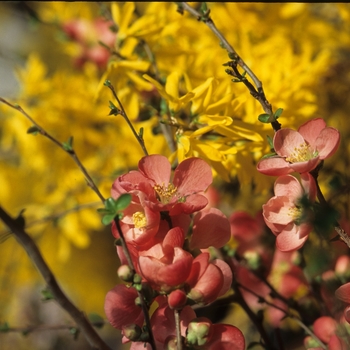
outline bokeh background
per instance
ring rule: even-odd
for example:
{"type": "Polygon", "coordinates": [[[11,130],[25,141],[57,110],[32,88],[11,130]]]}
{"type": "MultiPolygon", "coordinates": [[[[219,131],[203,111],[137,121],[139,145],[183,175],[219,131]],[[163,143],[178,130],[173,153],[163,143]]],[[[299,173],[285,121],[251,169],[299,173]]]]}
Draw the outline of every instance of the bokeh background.
{"type": "MultiPolygon", "coordinates": [[[[229,59],[216,38],[204,24],[187,14],[181,15],[173,3],[123,3],[17,2],[0,2],[0,96],[19,105],[61,143],[74,135],[74,149],[105,197],[108,197],[112,182],[120,174],[136,167],[142,151],[121,117],[109,116],[109,101],[114,99],[103,83],[106,78],[111,80],[137,130],[144,127],[144,137],[149,153],[161,153],[173,160],[198,154],[211,164],[220,198],[219,206],[229,216],[234,210],[245,210],[254,215],[269,197],[274,179],[258,174],[255,169],[256,161],[269,150],[265,135],[274,136],[270,126],[259,124],[257,116],[264,112],[243,85],[232,83],[222,67],[229,59]],[[178,142],[169,143],[162,133],[163,127],[159,121],[167,114],[161,108],[152,84],[141,77],[145,73],[157,76],[163,84],[174,71],[185,77],[181,83],[180,96],[204,83],[207,100],[225,106],[226,115],[232,117],[241,128],[215,141],[201,139],[187,130],[179,137],[171,128],[169,135],[178,142]],[[100,17],[114,22],[115,34],[99,22],[100,17]],[[98,40],[111,48],[102,50],[98,40]],[[72,33],[78,28],[81,36],[72,33]],[[188,143],[192,145],[191,152],[186,148],[188,143]],[[152,55],[148,56],[145,42],[152,55]],[[207,79],[215,77],[215,84],[207,79]]],[[[320,180],[323,191],[345,220],[349,219],[349,170],[350,152],[348,114],[350,110],[350,8],[348,4],[260,3],[209,3],[212,18],[228,40],[263,83],[267,97],[275,109],[284,108],[280,121],[284,127],[298,127],[301,123],[314,117],[324,117],[328,125],[338,128],[343,136],[340,149],[332,159],[326,161],[320,180]]],[[[87,185],[80,171],[68,155],[44,137],[26,133],[31,124],[22,114],[0,103],[0,204],[14,217],[24,208],[28,233],[33,237],[67,295],[87,314],[94,313],[104,316],[103,306],[105,293],[119,282],[116,274],[118,260],[109,228],[104,227],[96,210],[101,204],[98,197],[87,185]]],[[[7,322],[10,327],[72,324],[70,318],[52,301],[42,301],[43,281],[21,247],[0,222],[0,324],[7,322]]],[[[76,338],[66,330],[44,330],[24,335],[20,332],[0,332],[0,349],[86,349],[87,345],[82,335],[76,338]]],[[[257,337],[239,310],[232,309],[225,319],[242,327],[253,341],[257,337]]],[[[121,349],[119,332],[106,324],[99,332],[114,349],[121,349]]],[[[191,105],[199,116],[210,108],[203,95],[191,105]]],[[[303,349],[298,342],[289,349],[303,349]]],[[[186,122],[186,117],[177,115],[178,121],[186,122]]],[[[190,113],[187,107],[182,114],[190,113]]]]}

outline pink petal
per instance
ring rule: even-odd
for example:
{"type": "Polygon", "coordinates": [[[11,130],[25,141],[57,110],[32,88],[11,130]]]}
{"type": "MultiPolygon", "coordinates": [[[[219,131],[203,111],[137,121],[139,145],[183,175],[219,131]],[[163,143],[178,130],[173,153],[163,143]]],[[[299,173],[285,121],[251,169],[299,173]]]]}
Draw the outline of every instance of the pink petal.
{"type": "Polygon", "coordinates": [[[294,204],[290,202],[289,198],[285,196],[278,197],[274,196],[263,206],[263,214],[265,219],[269,222],[274,223],[272,224],[286,225],[290,223],[294,220],[292,215],[290,215],[290,209],[294,207],[294,204]]]}
{"type": "Polygon", "coordinates": [[[188,158],[180,163],[176,169],[174,175],[173,184],[178,188],[178,193],[181,197],[184,196],[203,191],[205,191],[212,182],[212,172],[210,166],[203,160],[199,158],[188,158]]]}
{"type": "Polygon", "coordinates": [[[208,199],[204,195],[198,194],[194,194],[184,198],[185,202],[181,202],[177,203],[171,208],[169,208],[169,214],[172,216],[182,214],[191,214],[202,209],[206,207],[208,203],[208,199]]]}
{"type": "Polygon", "coordinates": [[[136,289],[132,288],[128,288],[124,285],[121,284],[116,286],[111,290],[106,295],[104,307],[107,318],[113,327],[120,329],[124,326],[131,323],[135,323],[142,327],[143,321],[143,315],[141,307],[135,305],[135,300],[138,296],[136,289]]]}
{"type": "Polygon", "coordinates": [[[345,284],[344,284],[335,291],[335,296],[342,301],[350,304],[350,282],[349,282],[345,284]]]}
{"type": "Polygon", "coordinates": [[[232,271],[228,264],[222,260],[220,259],[214,259],[212,263],[220,269],[223,274],[224,280],[224,281],[223,285],[218,295],[218,297],[222,296],[223,295],[231,288],[233,277],[232,271]]]}
{"type": "Polygon", "coordinates": [[[138,166],[141,173],[146,177],[152,180],[157,184],[168,186],[171,174],[171,165],[167,158],[161,155],[155,154],[156,155],[151,155],[143,157],[139,162],[138,166]]]}
{"type": "Polygon", "coordinates": [[[312,175],[308,173],[303,173],[305,174],[301,174],[301,183],[305,191],[308,195],[309,200],[313,202],[314,201],[315,201],[317,194],[317,188],[316,183],[312,175]]]}
{"type": "Polygon", "coordinates": [[[337,322],[332,318],[328,316],[322,316],[315,321],[313,325],[315,334],[321,341],[327,344],[329,342],[332,335],[335,334],[337,326],[337,322]]]}
{"type": "Polygon", "coordinates": [[[291,202],[294,201],[302,196],[304,192],[299,182],[294,176],[290,175],[283,175],[285,176],[281,176],[275,181],[274,190],[275,196],[285,196],[289,198],[291,202]]]}
{"type": "Polygon", "coordinates": [[[214,208],[210,208],[210,209],[202,211],[196,214],[194,218],[194,222],[193,231],[190,243],[190,249],[196,249],[194,248],[204,249],[213,246],[217,248],[220,248],[227,243],[231,236],[230,229],[230,224],[228,220],[224,214],[218,209],[214,208]]]}
{"type": "Polygon", "coordinates": [[[312,171],[316,167],[318,163],[320,158],[318,156],[316,157],[311,159],[307,161],[302,162],[298,162],[292,163],[290,165],[291,168],[294,172],[303,173],[312,171]]]}
{"type": "Polygon", "coordinates": [[[175,227],[171,229],[170,229],[164,239],[162,245],[163,243],[163,247],[169,245],[173,247],[182,247],[184,242],[185,234],[184,236],[184,231],[179,227],[175,227]]]}
{"type": "Polygon", "coordinates": [[[308,143],[313,148],[315,148],[316,139],[324,128],[326,128],[326,122],[321,118],[318,118],[308,121],[299,127],[298,131],[308,143]]]}
{"type": "Polygon", "coordinates": [[[190,274],[186,281],[191,287],[195,285],[195,284],[205,271],[206,270],[209,263],[209,253],[202,253],[199,255],[193,260],[191,269],[190,274]]]}
{"type": "Polygon", "coordinates": [[[245,350],[245,339],[242,332],[236,327],[231,325],[223,324],[215,324],[211,327],[213,327],[213,335],[208,345],[208,350],[245,350]]]}
{"type": "Polygon", "coordinates": [[[305,141],[303,137],[300,133],[292,129],[284,128],[277,131],[274,137],[273,143],[276,152],[279,156],[283,157],[287,157],[291,155],[295,150],[295,148],[299,148],[305,141]]]}
{"type": "Polygon", "coordinates": [[[298,229],[297,225],[291,224],[290,224],[277,236],[276,241],[276,245],[278,249],[284,252],[293,251],[299,249],[304,244],[308,237],[308,236],[302,237],[304,238],[299,238],[298,229]]]}
{"type": "Polygon", "coordinates": [[[328,127],[324,129],[323,129],[319,135],[316,140],[316,148],[318,152],[319,156],[320,159],[324,159],[328,158],[334,154],[337,150],[339,146],[340,142],[340,134],[338,130],[334,128],[328,127]]]}
{"type": "Polygon", "coordinates": [[[259,161],[257,165],[257,170],[261,173],[266,175],[275,176],[285,175],[290,173],[294,171],[293,170],[290,166],[288,162],[287,162],[282,158],[278,156],[273,156],[275,157],[266,158],[259,161]]]}

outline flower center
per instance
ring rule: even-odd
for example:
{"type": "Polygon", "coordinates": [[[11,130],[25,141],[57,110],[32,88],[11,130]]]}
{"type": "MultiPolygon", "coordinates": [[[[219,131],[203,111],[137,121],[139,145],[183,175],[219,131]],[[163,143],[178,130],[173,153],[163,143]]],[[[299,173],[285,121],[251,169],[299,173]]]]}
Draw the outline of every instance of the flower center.
{"type": "Polygon", "coordinates": [[[293,152],[286,158],[286,161],[290,163],[302,162],[307,161],[316,157],[318,153],[317,151],[313,151],[310,147],[310,145],[305,142],[301,144],[300,143],[299,147],[295,147],[293,152]]]}
{"type": "Polygon", "coordinates": [[[300,224],[301,218],[303,214],[303,211],[301,207],[296,206],[294,207],[289,208],[289,212],[288,215],[292,217],[295,224],[298,225],[300,224]]]}
{"type": "Polygon", "coordinates": [[[147,220],[145,214],[142,212],[135,212],[132,217],[135,228],[141,229],[145,228],[147,224],[147,220]]]}
{"type": "Polygon", "coordinates": [[[155,190],[158,196],[158,198],[162,204],[166,204],[170,202],[170,201],[176,193],[177,189],[174,185],[170,183],[166,186],[165,187],[164,183],[161,185],[157,184],[154,186],[154,190],[155,190]]]}

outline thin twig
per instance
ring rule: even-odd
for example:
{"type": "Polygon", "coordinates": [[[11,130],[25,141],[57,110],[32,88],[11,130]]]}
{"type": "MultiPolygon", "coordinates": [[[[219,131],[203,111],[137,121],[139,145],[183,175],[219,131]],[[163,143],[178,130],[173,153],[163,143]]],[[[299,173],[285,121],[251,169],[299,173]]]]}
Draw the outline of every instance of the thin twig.
{"type": "Polygon", "coordinates": [[[60,287],[55,277],[46,263],[34,241],[24,230],[24,226],[22,220],[14,219],[8,215],[2,207],[0,207],[0,218],[13,233],[41,274],[55,299],[63,309],[67,311],[76,323],[93,349],[100,350],[111,350],[109,346],[101,339],[83,312],[81,311],[69,300],[60,287]]]}
{"type": "Polygon", "coordinates": [[[177,350],[182,350],[182,343],[181,328],[180,321],[181,323],[180,316],[180,311],[175,309],[174,310],[175,323],[176,329],[177,346],[177,350]]]}
{"type": "MultiPolygon", "coordinates": [[[[189,12],[199,20],[203,21],[207,25],[220,41],[221,45],[227,50],[230,58],[233,59],[231,68],[235,67],[239,65],[253,81],[255,86],[247,84],[247,78],[241,79],[241,80],[248,88],[253,97],[257,99],[266,114],[270,115],[270,121],[275,131],[279,130],[281,126],[279,122],[275,118],[272,109],[271,105],[266,98],[263,87],[262,83],[250,68],[243,60],[218,29],[212,19],[209,15],[209,11],[204,15],[199,12],[193,8],[185,2],[179,2],[181,8],[189,12]]],[[[239,74],[240,77],[243,78],[243,76],[239,74]]],[[[237,69],[236,73],[239,71],[237,69]]]]}
{"type": "Polygon", "coordinates": [[[105,199],[94,182],[89,174],[86,169],[81,162],[73,148],[66,149],[61,142],[60,142],[55,138],[51,135],[42,127],[29,115],[18,105],[14,105],[10,103],[4,99],[0,97],[0,101],[14,109],[20,112],[37,128],[38,132],[49,139],[60,148],[71,156],[71,157],[78,166],[82,173],[83,173],[88,185],[98,196],[103,203],[105,199]]]}
{"type": "Polygon", "coordinates": [[[112,84],[108,80],[105,82],[105,86],[106,86],[111,90],[114,97],[117,101],[119,105],[120,108],[119,113],[125,120],[129,126],[133,133],[135,137],[139,143],[146,157],[148,154],[143,138],[137,133],[129,119],[125,110],[121,102],[118,97],[112,84]]]}
{"type": "MultiPolygon", "coordinates": [[[[153,335],[150,319],[149,314],[149,310],[145,302],[145,299],[142,291],[137,290],[139,299],[140,300],[145,322],[149,335],[149,339],[148,341],[152,348],[152,350],[156,350],[155,341],[153,335]]],[[[118,216],[116,216],[114,220],[116,227],[118,231],[122,247],[129,267],[134,273],[136,272],[130,253],[125,240],[123,232],[120,225],[118,216]]]]}

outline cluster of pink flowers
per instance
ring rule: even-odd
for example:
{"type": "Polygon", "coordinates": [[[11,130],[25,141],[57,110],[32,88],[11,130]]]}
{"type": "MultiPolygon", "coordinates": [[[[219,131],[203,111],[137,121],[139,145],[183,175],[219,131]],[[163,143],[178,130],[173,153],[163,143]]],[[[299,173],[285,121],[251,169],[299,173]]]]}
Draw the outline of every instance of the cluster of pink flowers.
{"type": "MultiPolygon", "coordinates": [[[[136,272],[140,279],[138,287],[149,291],[142,294],[148,296],[144,301],[148,306],[157,305],[150,321],[157,349],[172,348],[176,342],[176,333],[174,310],[180,311],[181,333],[185,344],[201,349],[234,349],[241,350],[245,348],[243,335],[236,327],[228,325],[212,325],[208,319],[197,319],[194,311],[190,305],[211,303],[231,289],[232,273],[230,267],[221,259],[211,259],[208,248],[219,248],[225,245],[230,238],[230,222],[220,210],[213,208],[206,208],[208,200],[204,193],[213,180],[210,165],[198,158],[188,158],[178,165],[171,180],[172,171],[171,165],[166,157],[159,155],[152,155],[141,158],[137,171],[132,171],[117,178],[112,187],[112,197],[116,199],[126,192],[132,196],[132,202],[124,211],[118,227],[114,221],[112,225],[112,233],[118,240],[122,232],[136,272]]],[[[144,322],[144,315],[139,303],[134,302],[140,296],[134,284],[128,286],[121,283],[106,294],[105,311],[108,319],[113,326],[122,330],[124,342],[133,340],[132,349],[144,348],[145,341],[140,330],[144,322]]],[[[122,264],[118,275],[127,281],[129,270],[127,259],[122,248],[117,244],[117,252],[122,264]]]]}
{"type": "Polygon", "coordinates": [[[279,176],[275,183],[275,196],[268,201],[263,207],[263,213],[266,224],[276,236],[276,246],[283,251],[293,251],[302,247],[312,229],[312,211],[305,210],[301,199],[306,198],[311,203],[315,201],[317,193],[315,180],[310,173],[323,160],[333,155],[336,151],[340,142],[340,132],[332,127],[327,127],[324,119],[318,118],[304,123],[297,131],[289,128],[280,129],[274,134],[273,145],[277,155],[262,159],[257,165],[258,171],[266,175],[279,176]],[[301,185],[296,178],[289,174],[293,172],[300,173],[301,185]]]}

